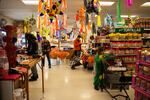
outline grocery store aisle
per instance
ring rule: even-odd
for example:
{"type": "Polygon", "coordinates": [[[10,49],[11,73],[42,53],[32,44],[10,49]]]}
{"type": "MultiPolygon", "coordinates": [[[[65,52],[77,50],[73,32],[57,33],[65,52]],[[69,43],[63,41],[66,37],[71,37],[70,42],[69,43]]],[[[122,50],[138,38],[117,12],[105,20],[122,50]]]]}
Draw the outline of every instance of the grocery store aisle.
{"type": "MultiPolygon", "coordinates": [[[[41,82],[41,73],[39,69],[39,77],[38,81],[32,82],[30,82],[30,100],[112,100],[106,92],[102,92],[94,90],[93,87],[92,83],[93,77],[94,74],[83,69],[81,65],[80,68],[79,68],[75,70],[71,70],[69,66],[66,64],[59,64],[61,65],[54,66],[53,65],[51,69],[48,69],[46,66],[45,69],[45,93],[46,94],[42,95],[41,82]]],[[[121,98],[118,100],[124,100],[123,98],[121,99],[121,98]]],[[[115,90],[114,94],[116,92],[115,90]]]]}

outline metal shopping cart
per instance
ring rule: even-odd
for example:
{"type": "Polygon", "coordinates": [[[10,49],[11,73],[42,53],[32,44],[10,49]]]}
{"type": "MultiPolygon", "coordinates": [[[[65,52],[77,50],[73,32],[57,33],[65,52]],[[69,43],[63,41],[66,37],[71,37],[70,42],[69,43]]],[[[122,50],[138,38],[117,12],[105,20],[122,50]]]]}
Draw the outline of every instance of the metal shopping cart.
{"type": "Polygon", "coordinates": [[[125,76],[124,73],[125,72],[127,71],[127,67],[126,66],[121,58],[118,58],[122,61],[117,64],[118,63],[112,63],[111,61],[111,63],[108,61],[103,62],[104,65],[105,63],[104,73],[102,79],[101,91],[105,90],[112,98],[112,100],[117,100],[117,97],[122,96],[120,97],[124,97],[126,100],[130,100],[130,98],[126,90],[127,88],[131,83],[132,78],[130,77],[125,76]],[[125,92],[125,95],[119,94],[113,96],[110,91],[109,92],[107,88],[111,88],[110,89],[112,88],[112,84],[114,84],[118,86],[120,88],[116,88],[120,90],[120,92],[123,91],[125,92]]]}

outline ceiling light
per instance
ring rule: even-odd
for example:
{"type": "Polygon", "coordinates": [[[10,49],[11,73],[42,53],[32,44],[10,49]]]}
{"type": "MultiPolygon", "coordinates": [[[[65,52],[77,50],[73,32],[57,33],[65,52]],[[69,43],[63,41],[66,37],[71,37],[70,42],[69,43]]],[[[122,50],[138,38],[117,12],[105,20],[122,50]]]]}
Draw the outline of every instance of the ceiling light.
{"type": "Polygon", "coordinates": [[[126,18],[130,17],[133,18],[138,16],[135,15],[129,15],[131,16],[127,15],[121,15],[122,18],[126,18]]]}
{"type": "Polygon", "coordinates": [[[111,6],[115,3],[114,2],[102,1],[99,2],[101,6],[111,6]]]}
{"type": "Polygon", "coordinates": [[[145,3],[140,6],[149,7],[150,6],[150,2],[145,2],[145,3]]]}
{"type": "Polygon", "coordinates": [[[39,1],[37,0],[22,0],[23,3],[27,5],[38,5],[39,3],[39,1]]]}

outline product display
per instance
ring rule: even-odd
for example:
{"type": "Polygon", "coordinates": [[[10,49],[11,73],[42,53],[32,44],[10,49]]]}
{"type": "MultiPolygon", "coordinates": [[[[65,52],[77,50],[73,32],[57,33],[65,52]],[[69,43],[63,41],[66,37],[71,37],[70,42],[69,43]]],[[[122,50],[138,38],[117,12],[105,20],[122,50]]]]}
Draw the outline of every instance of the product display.
{"type": "Polygon", "coordinates": [[[150,12],[149,0],[0,0],[0,76],[0,100],[37,100],[41,99],[70,100],[73,98],[75,100],[84,100],[82,99],[96,100],[100,99],[105,100],[150,100],[150,12]],[[110,95],[105,95],[107,93],[110,95]]]}
{"type": "Polygon", "coordinates": [[[143,43],[143,47],[146,48],[150,48],[150,33],[145,33],[141,34],[144,35],[142,37],[143,43]]]}
{"type": "Polygon", "coordinates": [[[114,54],[118,57],[121,57],[123,61],[127,67],[127,69],[130,71],[126,72],[126,75],[132,76],[132,75],[134,72],[136,60],[137,50],[140,50],[142,46],[141,34],[137,33],[112,33],[107,36],[110,38],[111,46],[112,49],[114,54]]]}
{"type": "Polygon", "coordinates": [[[132,87],[134,88],[135,92],[135,100],[139,100],[143,99],[145,100],[149,100],[150,96],[150,62],[148,62],[143,59],[143,57],[141,57],[141,58],[136,64],[136,72],[135,76],[132,77],[132,87]]]}
{"type": "Polygon", "coordinates": [[[140,18],[136,20],[135,21],[134,27],[139,28],[150,28],[150,18],[140,18]]]}

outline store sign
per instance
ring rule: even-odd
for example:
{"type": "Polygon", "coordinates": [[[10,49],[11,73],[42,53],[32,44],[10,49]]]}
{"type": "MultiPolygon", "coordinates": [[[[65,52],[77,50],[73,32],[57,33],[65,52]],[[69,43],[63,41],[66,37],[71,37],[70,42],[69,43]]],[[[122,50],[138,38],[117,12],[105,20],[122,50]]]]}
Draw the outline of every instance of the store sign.
{"type": "Polygon", "coordinates": [[[133,32],[140,33],[141,33],[145,30],[141,28],[117,28],[116,27],[115,32],[118,33],[116,32],[121,33],[133,32]]]}

